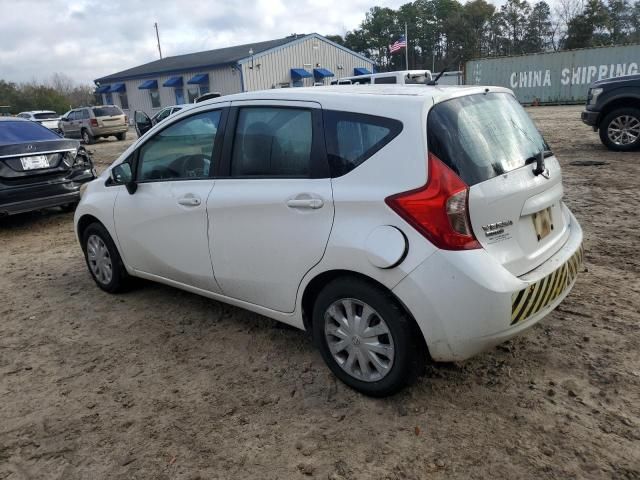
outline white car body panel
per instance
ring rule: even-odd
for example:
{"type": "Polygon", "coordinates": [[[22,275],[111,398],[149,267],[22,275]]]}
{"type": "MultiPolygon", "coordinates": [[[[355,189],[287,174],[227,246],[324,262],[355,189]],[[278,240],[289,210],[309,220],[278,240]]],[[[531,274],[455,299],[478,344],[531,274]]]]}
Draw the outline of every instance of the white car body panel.
{"type": "MultiPolygon", "coordinates": [[[[129,272],[250,310],[300,328],[305,328],[302,300],[306,288],[316,277],[328,272],[343,271],[361,274],[388,288],[414,317],[423,334],[432,357],[437,360],[462,360],[527,329],[549,313],[571,289],[572,283],[548,305],[514,326],[509,325],[513,295],[543,278],[575,255],[583,239],[580,226],[563,204],[559,164],[553,157],[546,160],[552,179],[530,178],[531,166],[471,187],[469,201],[473,231],[485,248],[465,251],[440,250],[383,202],[388,196],[422,187],[428,178],[426,120],[429,109],[439,102],[464,95],[483,93],[487,87],[406,86],[362,87],[340,86],[250,92],[202,102],[175,114],[154,127],[126,150],[113,165],[117,165],[160,129],[194,113],[235,104],[291,105],[314,101],[319,108],[369,114],[402,120],[404,129],[396,138],[348,174],[333,179],[258,179],[224,178],[139,184],[137,192],[131,196],[123,185],[105,187],[109,169],[88,186],[75,215],[76,226],[86,214],[99,219],[113,236],[129,272]],[[366,240],[380,227],[396,227],[405,236],[408,247],[405,258],[393,268],[382,268],[370,260],[372,249],[366,240]],[[560,228],[537,248],[531,248],[518,236],[525,235],[530,219],[519,220],[550,205],[560,228]],[[513,243],[489,244],[483,237],[482,225],[514,217],[513,243]],[[301,211],[286,204],[301,193],[322,199],[322,208],[301,211]],[[188,194],[198,195],[203,202],[195,209],[177,205],[176,200],[188,194]]],[[[396,244],[386,251],[373,252],[381,258],[396,255],[396,244]]],[[[491,91],[509,93],[506,88],[490,87],[491,91]]]]}

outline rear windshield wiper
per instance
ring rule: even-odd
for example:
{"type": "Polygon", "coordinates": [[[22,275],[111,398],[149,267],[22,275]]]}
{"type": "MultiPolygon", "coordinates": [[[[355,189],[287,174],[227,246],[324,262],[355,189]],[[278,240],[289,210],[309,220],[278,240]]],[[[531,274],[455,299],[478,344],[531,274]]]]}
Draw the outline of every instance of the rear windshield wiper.
{"type": "Polygon", "coordinates": [[[542,174],[545,178],[549,178],[547,169],[545,168],[544,159],[554,155],[550,150],[542,150],[537,154],[530,157],[525,160],[525,165],[536,162],[536,166],[533,170],[533,174],[537,176],[542,174]]]}

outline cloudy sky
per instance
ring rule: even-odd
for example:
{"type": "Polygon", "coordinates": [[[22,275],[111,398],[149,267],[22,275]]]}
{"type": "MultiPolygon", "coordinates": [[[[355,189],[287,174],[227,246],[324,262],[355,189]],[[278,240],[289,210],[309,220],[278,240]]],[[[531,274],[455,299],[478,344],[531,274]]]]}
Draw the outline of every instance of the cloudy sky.
{"type": "Polygon", "coordinates": [[[167,56],[283,37],[293,33],[343,34],[359,25],[368,9],[374,5],[397,7],[408,0],[191,0],[0,0],[0,79],[12,81],[48,80],[54,72],[62,72],[81,82],[90,82],[96,78],[157,59],[158,55],[153,23],[158,21],[163,55],[167,56]]]}

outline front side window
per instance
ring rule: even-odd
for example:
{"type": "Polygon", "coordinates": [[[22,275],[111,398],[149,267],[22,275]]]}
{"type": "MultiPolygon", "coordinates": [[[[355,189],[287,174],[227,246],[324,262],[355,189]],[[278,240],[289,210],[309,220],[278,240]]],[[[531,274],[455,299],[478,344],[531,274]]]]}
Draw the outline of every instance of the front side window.
{"type": "Polygon", "coordinates": [[[232,176],[302,177],[308,177],[310,173],[313,135],[311,110],[298,108],[262,107],[246,107],[240,108],[234,138],[231,169],[232,176]]]}
{"type": "Polygon", "coordinates": [[[158,89],[149,89],[149,94],[152,108],[159,108],[161,107],[160,96],[158,89]]]}
{"type": "Polygon", "coordinates": [[[140,147],[138,163],[138,181],[176,180],[208,178],[211,170],[212,156],[221,113],[217,110],[194,115],[181,120],[160,131],[140,147]]]}
{"type": "Polygon", "coordinates": [[[386,145],[402,131],[402,125],[400,121],[384,117],[337,111],[324,111],[324,117],[327,151],[332,177],[339,177],[354,169],[386,145]]]}
{"type": "Polygon", "coordinates": [[[429,113],[427,123],[427,131],[429,150],[461,177],[464,182],[471,186],[523,166],[528,161],[535,161],[535,156],[550,149],[524,109],[512,95],[507,93],[489,93],[464,96],[445,101],[434,106],[429,113]]]}

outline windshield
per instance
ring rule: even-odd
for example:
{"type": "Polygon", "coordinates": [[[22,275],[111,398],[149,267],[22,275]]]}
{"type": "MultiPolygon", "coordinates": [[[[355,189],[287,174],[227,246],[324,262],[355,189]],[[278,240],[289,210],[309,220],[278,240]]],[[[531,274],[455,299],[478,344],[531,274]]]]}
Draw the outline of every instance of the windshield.
{"type": "Polygon", "coordinates": [[[116,116],[124,114],[117,106],[104,106],[102,107],[94,107],[93,110],[95,117],[116,116]]]}
{"type": "Polygon", "coordinates": [[[36,113],[33,115],[35,119],[40,120],[50,119],[54,119],[58,118],[58,115],[54,112],[45,112],[41,113],[36,113]]]}
{"type": "Polygon", "coordinates": [[[526,161],[549,148],[545,141],[526,112],[513,96],[507,93],[491,93],[464,96],[443,102],[433,107],[429,114],[427,125],[429,150],[453,170],[470,186],[487,180],[525,165],[526,161]]]}
{"type": "Polygon", "coordinates": [[[27,142],[61,139],[60,137],[47,128],[42,126],[38,123],[26,121],[2,121],[0,124],[0,145],[7,144],[17,144],[27,142]]]}

